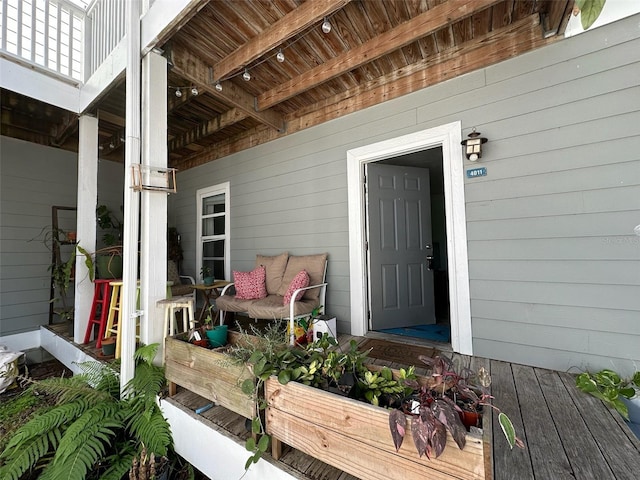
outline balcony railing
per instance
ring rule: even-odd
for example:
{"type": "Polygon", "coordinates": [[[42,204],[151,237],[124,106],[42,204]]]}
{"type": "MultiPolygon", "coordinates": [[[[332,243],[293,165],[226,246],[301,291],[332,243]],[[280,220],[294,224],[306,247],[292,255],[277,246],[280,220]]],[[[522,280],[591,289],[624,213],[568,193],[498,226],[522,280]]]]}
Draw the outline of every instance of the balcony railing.
{"type": "Polygon", "coordinates": [[[83,46],[84,42],[83,33],[85,13],[81,8],[66,0],[0,0],[0,17],[1,21],[0,36],[0,50],[25,62],[83,82],[83,46]]]}
{"type": "Polygon", "coordinates": [[[124,1],[120,0],[94,0],[89,6],[87,10],[87,36],[86,40],[87,50],[87,54],[85,58],[87,73],[87,78],[92,74],[114,49],[125,34],[125,14],[126,6],[124,1]]]}

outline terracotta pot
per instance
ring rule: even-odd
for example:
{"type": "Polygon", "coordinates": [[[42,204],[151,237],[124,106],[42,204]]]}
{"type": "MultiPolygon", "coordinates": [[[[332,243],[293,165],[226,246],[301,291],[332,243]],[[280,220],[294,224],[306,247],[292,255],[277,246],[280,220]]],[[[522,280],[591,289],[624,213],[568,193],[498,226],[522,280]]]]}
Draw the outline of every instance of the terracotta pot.
{"type": "Polygon", "coordinates": [[[474,412],[465,411],[463,410],[460,414],[461,419],[468,431],[470,427],[478,427],[480,422],[481,414],[474,412]]]}

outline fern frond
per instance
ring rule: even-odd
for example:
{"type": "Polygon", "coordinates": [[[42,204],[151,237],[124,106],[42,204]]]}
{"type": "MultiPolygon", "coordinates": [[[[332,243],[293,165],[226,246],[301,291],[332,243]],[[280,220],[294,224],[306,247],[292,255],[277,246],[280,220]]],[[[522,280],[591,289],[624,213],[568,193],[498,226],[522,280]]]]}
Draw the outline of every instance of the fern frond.
{"type": "Polygon", "coordinates": [[[166,456],[168,450],[172,445],[172,439],[170,427],[158,406],[154,404],[153,408],[146,410],[143,414],[132,416],[127,427],[130,432],[138,441],[146,446],[148,451],[160,456],[166,456]]]}
{"type": "Polygon", "coordinates": [[[136,367],[136,371],[134,377],[126,384],[123,397],[137,396],[150,397],[154,399],[162,390],[166,383],[166,379],[162,368],[154,365],[141,364],[136,367]]]}
{"type": "Polygon", "coordinates": [[[111,365],[93,361],[76,363],[82,371],[82,373],[88,384],[100,391],[107,392],[113,396],[117,396],[119,393],[119,386],[120,380],[119,371],[111,367],[111,365]],[[114,395],[114,386],[118,387],[116,395],[114,395]]]}
{"type": "Polygon", "coordinates": [[[25,443],[36,437],[43,436],[47,436],[49,432],[60,427],[71,420],[79,416],[93,405],[83,399],[79,399],[73,402],[57,406],[49,410],[43,414],[34,418],[18,429],[13,436],[0,456],[0,458],[6,458],[12,455],[13,452],[22,448],[25,443]]]}
{"type": "Polygon", "coordinates": [[[131,468],[132,462],[136,455],[133,450],[129,449],[128,451],[119,453],[120,455],[108,457],[105,462],[110,467],[100,476],[100,480],[120,480],[131,468]]]}
{"type": "Polygon", "coordinates": [[[134,354],[134,359],[138,365],[138,361],[139,362],[151,365],[157,353],[159,347],[158,343],[147,345],[143,345],[137,348],[134,354]]]}
{"type": "Polygon", "coordinates": [[[52,464],[65,463],[69,457],[82,450],[86,450],[93,453],[91,457],[94,462],[104,454],[105,450],[104,444],[110,444],[111,439],[115,434],[114,429],[122,428],[123,426],[118,417],[119,406],[117,402],[96,405],[87,411],[68,427],[61,440],[52,464]]]}
{"type": "Polygon", "coordinates": [[[73,377],[63,378],[56,377],[37,381],[29,388],[37,392],[41,392],[52,395],[56,398],[56,403],[61,404],[71,402],[78,398],[82,398],[94,404],[104,401],[108,398],[108,394],[97,390],[91,387],[83,375],[77,375],[73,377]]]}
{"type": "MultiPolygon", "coordinates": [[[[21,443],[19,449],[13,451],[13,455],[8,455],[0,468],[0,478],[8,480],[17,480],[29,469],[35,467],[38,463],[46,454],[55,449],[49,441],[49,435],[40,435],[42,436],[33,437],[21,443]]],[[[59,438],[59,432],[53,436],[59,438]]]]}

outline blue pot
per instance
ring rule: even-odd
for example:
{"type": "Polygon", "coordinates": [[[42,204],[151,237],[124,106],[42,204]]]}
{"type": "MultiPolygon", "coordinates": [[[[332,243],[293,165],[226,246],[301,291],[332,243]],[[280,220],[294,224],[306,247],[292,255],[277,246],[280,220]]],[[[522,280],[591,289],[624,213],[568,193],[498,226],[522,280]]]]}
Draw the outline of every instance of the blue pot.
{"type": "Polygon", "coordinates": [[[226,325],[222,325],[220,326],[216,326],[209,330],[206,330],[206,334],[212,347],[214,348],[223,346],[227,344],[228,326],[226,325]]]}

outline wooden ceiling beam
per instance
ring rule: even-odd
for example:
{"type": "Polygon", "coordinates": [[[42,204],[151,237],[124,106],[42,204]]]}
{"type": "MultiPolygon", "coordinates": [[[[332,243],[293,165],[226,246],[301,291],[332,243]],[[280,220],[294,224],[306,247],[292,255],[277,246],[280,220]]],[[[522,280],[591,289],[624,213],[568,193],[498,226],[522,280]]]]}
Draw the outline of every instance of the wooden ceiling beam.
{"type": "Polygon", "coordinates": [[[213,76],[216,81],[222,79],[235,72],[246,67],[253,61],[306,29],[323,18],[344,7],[351,0],[328,0],[318,1],[312,0],[306,2],[271,25],[258,35],[221,60],[213,66],[213,76]]]}
{"type": "Polygon", "coordinates": [[[119,126],[125,128],[126,124],[125,118],[115,114],[113,114],[104,110],[98,109],[97,114],[99,121],[103,120],[108,123],[119,126]]]}
{"type": "MultiPolygon", "coordinates": [[[[494,31],[428,59],[423,60],[384,77],[359,86],[311,106],[294,118],[288,118],[288,134],[294,133],[369,107],[439,83],[558,41],[560,37],[544,39],[540,33],[539,15],[534,14],[497,31],[494,31]]],[[[201,151],[190,155],[176,162],[174,166],[184,170],[195,167],[253,146],[266,143],[277,138],[273,131],[259,126],[232,137],[208,146],[201,151]]]]}
{"type": "Polygon", "coordinates": [[[403,47],[422,38],[430,35],[444,27],[500,2],[501,0],[450,0],[442,4],[436,6],[391,30],[381,34],[362,44],[306,72],[258,96],[257,106],[258,110],[267,109],[299,94],[403,47]]]}
{"type": "Polygon", "coordinates": [[[79,127],[78,116],[79,115],[69,112],[64,114],[62,120],[57,124],[52,127],[51,132],[52,139],[51,143],[55,146],[61,146],[67,141],[70,136],[76,133],[79,127]]]}
{"type": "Polygon", "coordinates": [[[237,108],[258,121],[274,128],[279,132],[285,132],[285,122],[282,115],[272,110],[257,111],[255,107],[256,99],[248,93],[229,81],[222,83],[223,89],[219,93],[212,84],[212,78],[210,67],[202,60],[190,52],[188,48],[178,44],[173,44],[170,51],[174,72],[199,88],[218,97],[228,104],[237,108]]]}
{"type": "Polygon", "coordinates": [[[184,147],[189,144],[196,142],[244,119],[248,116],[245,112],[242,112],[236,108],[232,109],[212,119],[203,122],[195,127],[172,139],[168,143],[168,151],[171,152],[184,147]]]}

